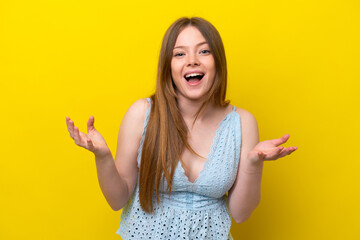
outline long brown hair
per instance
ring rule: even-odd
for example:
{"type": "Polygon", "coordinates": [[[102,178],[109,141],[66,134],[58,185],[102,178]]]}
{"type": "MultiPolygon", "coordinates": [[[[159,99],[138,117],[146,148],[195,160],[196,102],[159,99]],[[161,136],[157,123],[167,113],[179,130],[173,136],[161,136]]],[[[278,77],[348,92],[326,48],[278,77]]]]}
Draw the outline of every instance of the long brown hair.
{"type": "Polygon", "coordinates": [[[167,191],[171,194],[174,173],[184,147],[186,147],[193,153],[197,155],[188,143],[187,136],[187,127],[180,112],[178,107],[176,90],[172,81],[171,70],[171,62],[173,54],[173,49],[179,33],[187,26],[194,26],[201,32],[209,45],[210,49],[215,61],[216,71],[215,80],[211,88],[204,98],[205,100],[195,116],[195,121],[200,113],[210,101],[214,105],[224,107],[228,105],[230,101],[225,101],[227,82],[227,68],[224,47],[220,36],[218,32],[212,24],[205,20],[197,17],[189,18],[183,18],[179,19],[172,24],[164,35],[159,58],[156,88],[155,94],[151,96],[152,106],[142,151],[141,156],[139,183],[139,192],[140,204],[143,210],[149,213],[153,212],[153,193],[155,188],[157,200],[159,204],[159,187],[162,180],[167,180],[167,191]]]}

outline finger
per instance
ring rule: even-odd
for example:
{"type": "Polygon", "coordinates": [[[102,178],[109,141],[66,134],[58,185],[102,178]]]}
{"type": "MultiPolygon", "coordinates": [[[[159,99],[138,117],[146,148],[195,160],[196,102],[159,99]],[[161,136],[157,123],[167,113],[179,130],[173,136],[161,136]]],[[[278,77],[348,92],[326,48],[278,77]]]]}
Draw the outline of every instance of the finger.
{"type": "Polygon", "coordinates": [[[90,140],[92,143],[92,141],[87,134],[83,133],[84,132],[79,132],[80,138],[80,146],[83,147],[87,149],[89,149],[88,141],[90,140]]]}
{"type": "Polygon", "coordinates": [[[289,139],[290,135],[288,134],[283,135],[281,138],[271,140],[272,143],[276,146],[278,146],[285,143],[289,139]]]}
{"type": "Polygon", "coordinates": [[[74,139],[74,123],[71,119],[67,117],[67,127],[71,137],[72,138],[74,139]]]}
{"type": "Polygon", "coordinates": [[[258,152],[258,156],[260,160],[264,160],[265,156],[266,155],[262,152],[258,152]]]}
{"type": "Polygon", "coordinates": [[[262,152],[260,151],[250,151],[247,156],[250,161],[255,162],[256,162],[263,159],[264,156],[262,152]]]}
{"type": "MultiPolygon", "coordinates": [[[[88,135],[82,132],[79,132],[80,138],[81,143],[86,143],[87,139],[89,138],[88,135]]],[[[87,144],[82,144],[85,145],[87,144]]]]}
{"type": "Polygon", "coordinates": [[[89,150],[93,152],[95,149],[94,144],[93,146],[92,140],[88,138],[87,141],[87,146],[89,150]]]}
{"type": "Polygon", "coordinates": [[[92,116],[90,116],[89,120],[87,122],[87,132],[89,133],[91,131],[95,130],[94,123],[94,117],[92,116]]]}
{"type": "Polygon", "coordinates": [[[81,146],[81,142],[79,130],[77,127],[74,127],[74,133],[73,137],[74,137],[75,144],[81,146]]]}
{"type": "Polygon", "coordinates": [[[282,150],[284,151],[280,152],[279,157],[279,158],[283,157],[287,155],[289,155],[298,149],[296,148],[298,147],[291,147],[287,148],[282,150]]]}
{"type": "Polygon", "coordinates": [[[281,146],[277,148],[273,151],[272,152],[265,155],[264,160],[275,160],[279,158],[279,155],[284,148],[284,147],[281,146]]]}

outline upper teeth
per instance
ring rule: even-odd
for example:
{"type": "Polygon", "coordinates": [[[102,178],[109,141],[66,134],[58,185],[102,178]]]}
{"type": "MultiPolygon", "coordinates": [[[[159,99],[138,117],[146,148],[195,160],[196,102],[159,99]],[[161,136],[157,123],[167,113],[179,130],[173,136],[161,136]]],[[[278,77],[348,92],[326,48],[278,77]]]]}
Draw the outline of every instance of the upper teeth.
{"type": "Polygon", "coordinates": [[[200,73],[191,73],[184,76],[186,77],[186,78],[200,76],[204,75],[200,73]]]}

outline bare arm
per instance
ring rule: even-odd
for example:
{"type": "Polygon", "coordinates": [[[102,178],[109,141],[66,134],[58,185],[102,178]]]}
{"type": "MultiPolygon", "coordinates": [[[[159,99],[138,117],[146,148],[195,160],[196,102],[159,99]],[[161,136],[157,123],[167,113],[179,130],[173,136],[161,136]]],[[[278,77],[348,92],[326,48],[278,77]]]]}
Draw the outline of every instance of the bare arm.
{"type": "Polygon", "coordinates": [[[296,147],[285,148],[280,145],[286,142],[290,135],[284,135],[282,138],[278,139],[264,141],[259,143],[259,136],[257,123],[255,117],[250,113],[242,109],[238,109],[237,112],[241,115],[242,139],[240,161],[237,177],[234,184],[230,190],[228,199],[230,212],[235,221],[239,223],[247,220],[258,205],[260,201],[261,183],[263,164],[263,160],[274,160],[285,156],[291,153],[297,149],[296,147]]]}
{"type": "Polygon", "coordinates": [[[68,129],[76,144],[89,150],[94,153],[95,157],[98,178],[100,187],[107,201],[113,210],[120,210],[127,202],[133,192],[137,177],[138,170],[136,158],[144,122],[145,114],[148,104],[146,100],[142,99],[134,103],[128,110],[124,117],[121,125],[119,131],[117,148],[117,152],[114,163],[113,157],[105,141],[100,134],[94,127],[94,118],[90,117],[88,124],[88,134],[80,132],[71,120],[67,118],[68,129]]]}
{"type": "Polygon", "coordinates": [[[229,210],[234,220],[238,223],[245,221],[248,218],[259,203],[260,199],[260,193],[262,173],[262,163],[255,167],[251,166],[246,158],[249,151],[256,146],[259,141],[258,128],[256,120],[251,113],[238,108],[237,111],[241,117],[241,127],[242,125],[241,134],[241,152],[238,172],[237,177],[233,186],[229,192],[229,210]]]}
{"type": "Polygon", "coordinates": [[[145,116],[146,112],[149,107],[149,103],[144,99],[140,99],[133,104],[128,110],[123,119],[119,131],[117,146],[117,150],[115,158],[115,164],[117,171],[122,178],[126,185],[125,196],[118,201],[117,210],[122,209],[133,193],[137,181],[138,171],[138,166],[137,162],[138,150],[140,145],[141,137],[144,125],[145,116]]]}

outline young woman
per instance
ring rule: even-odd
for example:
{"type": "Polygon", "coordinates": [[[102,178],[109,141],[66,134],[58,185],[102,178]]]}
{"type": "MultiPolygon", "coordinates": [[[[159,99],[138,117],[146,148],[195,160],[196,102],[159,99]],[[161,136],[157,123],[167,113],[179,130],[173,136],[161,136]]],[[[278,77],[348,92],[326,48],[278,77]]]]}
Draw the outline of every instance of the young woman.
{"type": "Polygon", "coordinates": [[[120,227],[117,233],[124,239],[232,239],[230,232],[231,219],[229,213],[237,223],[247,220],[260,201],[260,190],[263,162],[283,157],[295,151],[296,147],[285,148],[280,145],[288,140],[289,134],[277,139],[259,142],[257,123],[253,115],[246,110],[232,106],[225,100],[227,80],[227,72],[224,48],[219,33],[210,23],[201,18],[181,18],[172,24],[164,36],[159,59],[156,93],[149,98],[136,101],[125,114],[119,132],[115,161],[104,139],[94,127],[94,116],[87,121],[88,134],[80,132],[71,119],[66,117],[68,129],[76,144],[89,150],[95,154],[99,183],[105,197],[112,209],[118,210],[123,208],[120,227]]]}

